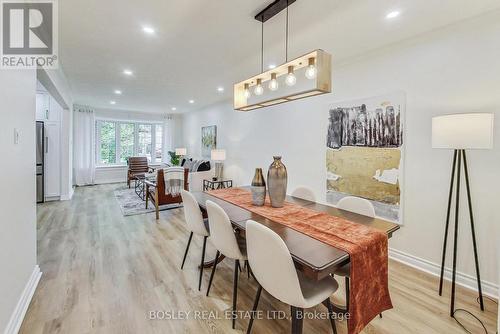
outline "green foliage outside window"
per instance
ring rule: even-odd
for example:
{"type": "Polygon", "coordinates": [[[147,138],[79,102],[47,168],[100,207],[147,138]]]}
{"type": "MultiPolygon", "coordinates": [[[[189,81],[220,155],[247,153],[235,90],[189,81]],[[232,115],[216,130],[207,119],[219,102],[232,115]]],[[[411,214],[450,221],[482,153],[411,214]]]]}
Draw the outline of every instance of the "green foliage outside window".
{"type": "Polygon", "coordinates": [[[128,124],[120,124],[120,162],[125,163],[129,157],[134,155],[134,134],[135,128],[134,124],[126,123],[128,124]]]}
{"type": "Polygon", "coordinates": [[[116,162],[116,153],[115,130],[115,122],[101,122],[100,133],[100,157],[101,163],[106,164],[112,164],[116,162]]]}
{"type": "Polygon", "coordinates": [[[162,161],[163,137],[163,127],[159,124],[132,123],[115,121],[101,120],[96,120],[96,161],[98,165],[124,165],[128,162],[128,158],[132,156],[146,156],[150,162],[157,163],[162,161]]]}

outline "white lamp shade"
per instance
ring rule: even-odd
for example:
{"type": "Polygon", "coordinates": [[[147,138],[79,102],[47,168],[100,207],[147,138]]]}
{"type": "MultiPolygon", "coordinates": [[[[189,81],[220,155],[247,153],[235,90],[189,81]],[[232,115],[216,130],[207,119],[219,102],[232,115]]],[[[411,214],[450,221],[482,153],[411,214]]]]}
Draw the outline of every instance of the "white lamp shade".
{"type": "Polygon", "coordinates": [[[490,113],[468,113],[466,114],[456,114],[434,117],[432,120],[432,147],[443,149],[493,149],[493,136],[494,114],[490,113]]]}
{"type": "Polygon", "coordinates": [[[224,161],[226,158],[226,151],[222,149],[211,150],[211,160],[218,161],[224,161]]]}
{"type": "Polygon", "coordinates": [[[178,156],[185,156],[187,153],[187,149],[185,148],[176,148],[175,150],[175,154],[178,156]]]}

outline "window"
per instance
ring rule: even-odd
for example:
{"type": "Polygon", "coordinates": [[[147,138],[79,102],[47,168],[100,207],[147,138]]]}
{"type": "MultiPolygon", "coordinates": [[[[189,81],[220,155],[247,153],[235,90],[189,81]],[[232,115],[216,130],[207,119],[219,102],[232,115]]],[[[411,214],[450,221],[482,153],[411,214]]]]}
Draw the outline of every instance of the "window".
{"type": "Polygon", "coordinates": [[[152,125],[143,124],[139,124],[138,127],[138,148],[137,155],[140,156],[146,156],[148,157],[148,161],[151,161],[152,143],[152,125]]]}
{"type": "Polygon", "coordinates": [[[98,133],[100,140],[98,160],[100,164],[112,164],[116,163],[116,143],[115,136],[116,134],[115,123],[111,122],[100,122],[98,129],[98,133]]]}
{"type": "Polygon", "coordinates": [[[163,128],[161,124],[136,123],[104,120],[96,120],[96,160],[98,166],[115,165],[126,165],[127,159],[131,156],[147,156],[149,163],[161,163],[162,159],[162,147],[163,128]]]}
{"type": "Polygon", "coordinates": [[[154,152],[156,161],[162,161],[162,151],[163,145],[162,147],[163,137],[163,127],[157,125],[155,129],[155,133],[156,137],[155,142],[155,148],[154,152]]]}
{"type": "Polygon", "coordinates": [[[134,155],[134,143],[135,139],[134,136],[135,128],[135,124],[131,123],[121,123],[120,126],[120,163],[126,164],[129,157],[134,155]]]}

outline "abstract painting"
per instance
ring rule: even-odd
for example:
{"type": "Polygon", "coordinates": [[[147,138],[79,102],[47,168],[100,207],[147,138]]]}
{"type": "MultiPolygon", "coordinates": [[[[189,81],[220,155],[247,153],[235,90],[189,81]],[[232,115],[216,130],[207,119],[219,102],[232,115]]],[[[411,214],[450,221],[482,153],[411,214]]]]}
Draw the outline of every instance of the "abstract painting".
{"type": "Polygon", "coordinates": [[[389,95],[332,105],[329,111],[328,129],[326,144],[326,167],[327,171],[326,198],[327,202],[336,205],[340,199],[346,196],[355,196],[364,198],[370,201],[375,209],[376,216],[402,224],[402,205],[401,196],[403,168],[403,133],[405,98],[404,93],[395,93],[389,95]]]}
{"type": "Polygon", "coordinates": [[[202,157],[205,158],[210,159],[211,155],[211,150],[216,149],[217,139],[217,125],[212,125],[214,126],[210,126],[202,127],[201,132],[201,145],[202,145],[201,149],[202,157]]]}

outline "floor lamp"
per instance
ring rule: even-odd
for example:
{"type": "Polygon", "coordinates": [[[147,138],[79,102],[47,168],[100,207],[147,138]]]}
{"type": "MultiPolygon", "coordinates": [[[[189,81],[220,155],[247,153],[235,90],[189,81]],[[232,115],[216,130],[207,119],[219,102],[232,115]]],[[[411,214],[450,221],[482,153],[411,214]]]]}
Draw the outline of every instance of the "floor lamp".
{"type": "Polygon", "coordinates": [[[223,162],[226,158],[226,151],[222,149],[213,149],[215,150],[211,150],[211,160],[215,162],[215,176],[216,180],[221,181],[223,176],[223,162]]]}
{"type": "Polygon", "coordinates": [[[454,191],[455,189],[454,227],[453,250],[452,281],[450,316],[453,317],[455,310],[455,296],[458,230],[461,174],[462,170],[462,161],[466,188],[474,254],[476,277],[478,286],[479,300],[481,310],[484,311],[484,307],[477,248],[473,215],[467,160],[466,159],[466,149],[493,149],[493,131],[494,115],[489,113],[470,113],[468,114],[457,114],[434,117],[432,120],[432,147],[440,149],[453,149],[454,151],[447,211],[442,256],[439,290],[439,295],[442,295],[444,270],[445,264],[450,215],[454,191]],[[453,187],[456,181],[456,188],[453,187]]]}

